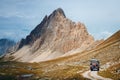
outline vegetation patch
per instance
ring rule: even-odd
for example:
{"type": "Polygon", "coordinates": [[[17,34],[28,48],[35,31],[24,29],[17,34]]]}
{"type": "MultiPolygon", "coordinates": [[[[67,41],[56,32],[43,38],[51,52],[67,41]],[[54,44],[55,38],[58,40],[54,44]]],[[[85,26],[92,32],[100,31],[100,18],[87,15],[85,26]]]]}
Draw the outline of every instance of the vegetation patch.
{"type": "Polygon", "coordinates": [[[81,74],[84,70],[84,67],[82,67],[78,65],[62,65],[52,64],[48,66],[47,67],[47,63],[43,65],[44,64],[38,63],[27,63],[6,61],[7,62],[0,62],[0,80],[17,80],[26,78],[24,79],[27,80],[39,80],[37,79],[44,80],[58,80],[56,79],[63,80],[89,80],[87,79],[82,77],[81,74]]]}
{"type": "Polygon", "coordinates": [[[114,80],[120,80],[120,62],[119,64],[109,67],[107,70],[102,71],[101,70],[98,74],[104,77],[110,78],[114,80]]]}

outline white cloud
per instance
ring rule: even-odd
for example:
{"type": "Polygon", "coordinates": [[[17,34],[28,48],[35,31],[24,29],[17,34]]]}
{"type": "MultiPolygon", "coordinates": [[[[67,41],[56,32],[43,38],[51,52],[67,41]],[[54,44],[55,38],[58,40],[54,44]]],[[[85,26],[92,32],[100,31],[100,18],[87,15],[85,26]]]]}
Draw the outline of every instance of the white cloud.
{"type": "Polygon", "coordinates": [[[36,15],[32,15],[19,12],[17,12],[13,11],[15,12],[5,13],[7,12],[3,13],[0,13],[0,17],[11,18],[11,17],[15,17],[25,19],[33,19],[37,17],[36,15]]]}
{"type": "Polygon", "coordinates": [[[106,38],[110,37],[113,33],[106,31],[102,32],[101,35],[102,35],[106,38]]]}
{"type": "Polygon", "coordinates": [[[94,34],[94,36],[96,40],[105,39],[109,38],[113,33],[108,31],[104,31],[96,34],[94,34]]]}
{"type": "Polygon", "coordinates": [[[7,38],[12,39],[16,41],[18,41],[22,38],[23,38],[27,37],[25,36],[28,35],[28,33],[24,31],[18,30],[13,31],[7,30],[5,30],[1,31],[0,29],[0,38],[7,38]]]}

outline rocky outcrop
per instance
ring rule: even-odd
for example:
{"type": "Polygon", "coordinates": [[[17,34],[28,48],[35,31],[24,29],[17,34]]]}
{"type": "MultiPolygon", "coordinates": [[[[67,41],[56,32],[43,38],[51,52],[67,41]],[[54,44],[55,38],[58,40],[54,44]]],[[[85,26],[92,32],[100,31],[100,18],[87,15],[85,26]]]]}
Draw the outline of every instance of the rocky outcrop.
{"type": "Polygon", "coordinates": [[[53,13],[49,16],[45,16],[43,20],[26,38],[27,39],[22,39],[19,45],[18,50],[17,52],[12,55],[13,56],[15,57],[15,60],[22,61],[32,62],[36,62],[43,61],[56,58],[61,56],[72,50],[77,49],[81,50],[79,51],[84,51],[86,49],[92,44],[94,43],[94,38],[88,33],[86,28],[84,24],[79,22],[77,23],[74,22],[67,18],[66,17],[63,10],[60,8],[56,9],[58,10],[53,11],[53,13]]]}

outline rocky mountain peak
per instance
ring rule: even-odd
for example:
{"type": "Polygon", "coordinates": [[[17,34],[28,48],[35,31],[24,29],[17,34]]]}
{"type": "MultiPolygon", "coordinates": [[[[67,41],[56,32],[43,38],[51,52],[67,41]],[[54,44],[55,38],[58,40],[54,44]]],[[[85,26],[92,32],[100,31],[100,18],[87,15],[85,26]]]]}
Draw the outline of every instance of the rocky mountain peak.
{"type": "Polygon", "coordinates": [[[72,50],[79,49],[77,50],[81,51],[85,50],[88,47],[94,42],[94,38],[89,34],[84,24],[79,22],[77,23],[76,23],[71,20],[67,18],[66,17],[63,10],[60,8],[59,8],[55,10],[48,16],[45,16],[41,23],[34,28],[31,32],[26,38],[27,39],[22,39],[19,45],[19,49],[16,53],[16,59],[20,57],[21,57],[21,60],[25,61],[29,61],[33,62],[37,60],[37,61],[46,60],[58,57],[71,51],[72,50]],[[17,57],[17,54],[21,54],[19,53],[29,54],[31,57],[33,53],[40,56],[35,56],[34,54],[34,59],[36,60],[31,60],[32,59],[30,57],[26,56],[27,58],[21,56],[17,57]],[[30,59],[30,60],[23,60],[25,59],[30,59]],[[28,46],[30,47],[27,47],[28,46]],[[27,51],[24,51],[25,50],[27,51]]]}
{"type": "Polygon", "coordinates": [[[54,20],[54,19],[59,17],[60,18],[61,17],[66,18],[64,11],[60,8],[59,8],[55,10],[50,14],[50,17],[49,15],[48,20],[49,22],[53,20],[54,20]]]}
{"type": "Polygon", "coordinates": [[[57,14],[59,13],[60,14],[64,16],[65,17],[66,17],[64,12],[62,8],[59,8],[55,10],[54,13],[57,14]]]}

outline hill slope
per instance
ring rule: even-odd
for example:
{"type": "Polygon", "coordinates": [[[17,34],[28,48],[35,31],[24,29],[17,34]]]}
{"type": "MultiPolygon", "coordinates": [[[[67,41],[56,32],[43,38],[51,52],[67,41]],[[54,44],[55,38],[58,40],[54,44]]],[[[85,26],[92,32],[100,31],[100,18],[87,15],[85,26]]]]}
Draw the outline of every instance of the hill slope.
{"type": "Polygon", "coordinates": [[[78,53],[77,53],[73,55],[62,57],[57,59],[51,60],[45,62],[43,63],[48,63],[48,65],[51,64],[57,64],[61,63],[62,65],[62,63],[67,64],[72,64],[76,63],[80,65],[89,66],[89,60],[93,58],[95,58],[99,60],[100,60],[100,64],[103,65],[107,64],[105,63],[111,63],[109,64],[110,66],[115,63],[117,63],[115,64],[120,63],[120,30],[117,32],[109,38],[95,48],[91,50],[85,51],[78,53]]]}

